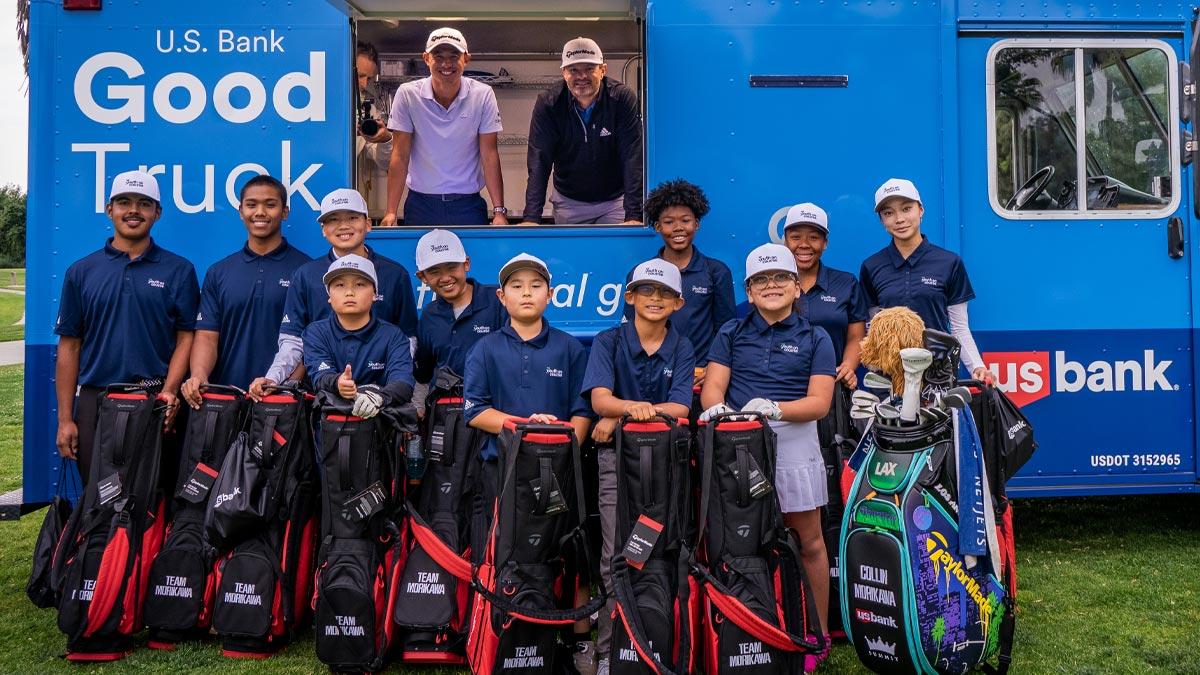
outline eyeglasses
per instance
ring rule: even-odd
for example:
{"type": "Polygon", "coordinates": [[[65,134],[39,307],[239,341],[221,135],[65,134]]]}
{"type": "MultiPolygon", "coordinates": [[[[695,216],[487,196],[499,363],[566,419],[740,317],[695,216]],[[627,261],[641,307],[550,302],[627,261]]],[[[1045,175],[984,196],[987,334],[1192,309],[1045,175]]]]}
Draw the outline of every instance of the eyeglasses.
{"type": "Polygon", "coordinates": [[[634,292],[638,295],[644,297],[660,297],[669,299],[679,297],[679,295],[672,290],[656,284],[645,284],[635,287],[634,292]]]}
{"type": "Polygon", "coordinates": [[[783,286],[795,280],[795,275],[783,271],[770,274],[761,274],[753,276],[747,281],[747,285],[754,289],[759,290],[766,288],[770,285],[777,286],[783,286]]]}

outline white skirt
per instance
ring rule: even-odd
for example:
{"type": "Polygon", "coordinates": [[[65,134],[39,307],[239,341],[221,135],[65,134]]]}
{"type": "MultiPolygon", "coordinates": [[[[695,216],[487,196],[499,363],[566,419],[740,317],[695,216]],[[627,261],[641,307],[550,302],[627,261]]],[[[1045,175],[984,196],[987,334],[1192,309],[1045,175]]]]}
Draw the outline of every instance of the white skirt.
{"type": "Polygon", "coordinates": [[[825,505],[828,500],[828,488],[826,471],[820,451],[816,422],[797,422],[771,421],[770,425],[778,436],[775,485],[782,513],[793,513],[813,510],[825,505]]]}

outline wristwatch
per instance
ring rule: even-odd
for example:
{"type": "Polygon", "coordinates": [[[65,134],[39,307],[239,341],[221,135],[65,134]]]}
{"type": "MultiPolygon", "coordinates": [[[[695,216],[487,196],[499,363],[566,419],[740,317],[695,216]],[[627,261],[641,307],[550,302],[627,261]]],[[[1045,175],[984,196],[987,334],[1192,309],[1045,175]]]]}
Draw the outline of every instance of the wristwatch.
{"type": "Polygon", "coordinates": [[[498,214],[502,215],[507,216],[509,213],[507,208],[503,206],[494,206],[492,210],[493,214],[498,214]]]}

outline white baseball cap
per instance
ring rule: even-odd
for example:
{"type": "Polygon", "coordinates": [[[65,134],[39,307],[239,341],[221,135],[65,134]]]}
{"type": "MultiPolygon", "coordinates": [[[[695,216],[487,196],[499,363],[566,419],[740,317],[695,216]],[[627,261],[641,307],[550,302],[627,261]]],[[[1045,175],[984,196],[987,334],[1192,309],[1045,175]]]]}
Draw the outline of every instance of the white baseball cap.
{"type": "Polygon", "coordinates": [[[331,263],[323,277],[323,282],[326,287],[337,277],[346,274],[355,274],[367,278],[378,288],[378,284],[375,267],[369,259],[355,254],[349,254],[338,258],[331,263]]]}
{"type": "Polygon", "coordinates": [[[682,284],[680,271],[676,265],[659,258],[653,258],[637,265],[625,290],[633,291],[636,287],[645,283],[655,283],[663,286],[671,290],[678,295],[682,295],[682,284]]]}
{"type": "Polygon", "coordinates": [[[579,63],[600,65],[604,63],[603,55],[598,45],[594,40],[584,37],[578,37],[567,42],[564,46],[562,53],[561,69],[579,63]]]}
{"type": "Polygon", "coordinates": [[[137,194],[148,197],[161,203],[159,187],[156,179],[148,173],[139,171],[127,171],[117,175],[113,181],[109,199],[110,201],[115,197],[122,194],[137,194]]]}
{"type": "Polygon", "coordinates": [[[893,197],[902,197],[914,201],[921,202],[921,197],[916,187],[911,181],[904,179],[890,178],[877,189],[875,193],[875,211],[879,210],[884,201],[893,197]]]}
{"type": "Polygon", "coordinates": [[[790,207],[785,218],[784,231],[794,226],[803,225],[812,225],[827,235],[829,231],[827,214],[822,208],[811,202],[806,202],[790,207]]]}
{"type": "Polygon", "coordinates": [[[551,280],[551,275],[545,262],[535,256],[522,252],[510,259],[501,269],[499,275],[500,284],[503,286],[509,277],[516,272],[523,269],[532,269],[546,279],[549,284],[551,280]]]}
{"type": "Polygon", "coordinates": [[[452,47],[461,53],[468,53],[468,47],[464,35],[458,30],[447,26],[433,30],[430,34],[427,40],[425,51],[427,53],[431,53],[438,47],[443,45],[452,47]]]}
{"type": "Polygon", "coordinates": [[[774,271],[783,271],[798,274],[796,263],[793,255],[789,249],[780,244],[766,243],[752,250],[746,259],[746,270],[745,277],[747,281],[754,276],[763,272],[774,271]]]}
{"type": "Polygon", "coordinates": [[[340,188],[329,193],[321,200],[321,210],[318,221],[323,222],[330,214],[340,211],[348,211],[368,215],[367,206],[362,196],[357,190],[346,188],[340,188]]]}
{"type": "Polygon", "coordinates": [[[417,271],[422,271],[443,263],[462,263],[466,261],[467,255],[461,241],[453,232],[443,229],[433,229],[422,236],[418,241],[415,254],[417,271]]]}

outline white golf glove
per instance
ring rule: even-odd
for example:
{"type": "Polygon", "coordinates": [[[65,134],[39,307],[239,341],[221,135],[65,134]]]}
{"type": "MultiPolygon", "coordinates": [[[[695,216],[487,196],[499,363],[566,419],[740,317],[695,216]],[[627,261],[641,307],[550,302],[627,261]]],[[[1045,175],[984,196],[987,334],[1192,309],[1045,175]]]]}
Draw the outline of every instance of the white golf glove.
{"type": "Polygon", "coordinates": [[[707,422],[716,416],[725,413],[733,412],[735,410],[723,403],[719,403],[705,410],[699,417],[699,421],[707,422]]]}
{"type": "Polygon", "coordinates": [[[377,415],[383,406],[383,396],[377,391],[360,387],[356,395],[352,409],[351,414],[365,419],[369,419],[377,415]]]}
{"type": "Polygon", "coordinates": [[[768,419],[777,421],[782,419],[782,412],[779,406],[776,402],[763,398],[754,398],[747,402],[742,408],[742,412],[748,412],[759,413],[763,415],[768,419]]]}

